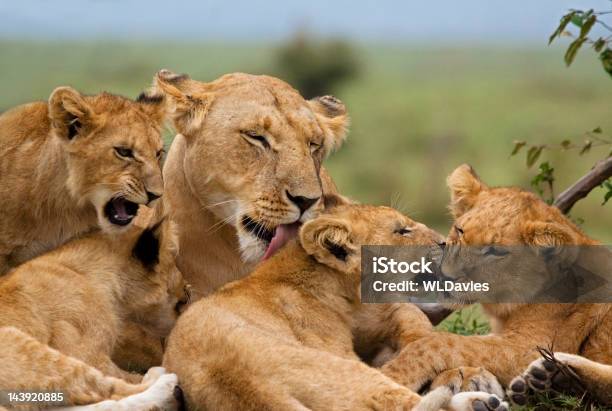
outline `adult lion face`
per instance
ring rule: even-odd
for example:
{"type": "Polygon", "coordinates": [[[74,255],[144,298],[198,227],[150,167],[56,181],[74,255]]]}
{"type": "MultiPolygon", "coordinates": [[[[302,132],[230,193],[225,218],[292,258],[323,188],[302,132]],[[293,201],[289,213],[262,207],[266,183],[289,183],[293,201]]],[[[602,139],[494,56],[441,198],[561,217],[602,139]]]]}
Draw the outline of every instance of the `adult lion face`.
{"type": "Polygon", "coordinates": [[[245,262],[252,262],[271,255],[296,233],[299,224],[309,219],[316,210],[322,208],[321,162],[329,153],[340,146],[344,138],[348,121],[344,104],[332,96],[321,97],[308,101],[301,97],[297,91],[282,81],[272,77],[243,74],[229,74],[209,83],[195,81],[184,75],[177,75],[164,70],[157,74],[155,88],[169,97],[175,127],[185,138],[187,147],[183,167],[191,190],[201,202],[201,206],[211,211],[220,221],[234,225],[237,231],[242,257],[245,262]]]}
{"type": "Polygon", "coordinates": [[[61,87],[54,90],[49,100],[49,117],[53,133],[64,149],[69,175],[67,183],[77,208],[90,203],[95,207],[100,227],[108,231],[116,231],[130,225],[137,212],[139,204],[147,204],[160,197],[164,191],[160,164],[163,152],[163,143],[161,137],[161,126],[165,112],[163,98],[151,99],[144,96],[137,101],[106,93],[93,96],[84,96],[70,87],[61,87]]]}

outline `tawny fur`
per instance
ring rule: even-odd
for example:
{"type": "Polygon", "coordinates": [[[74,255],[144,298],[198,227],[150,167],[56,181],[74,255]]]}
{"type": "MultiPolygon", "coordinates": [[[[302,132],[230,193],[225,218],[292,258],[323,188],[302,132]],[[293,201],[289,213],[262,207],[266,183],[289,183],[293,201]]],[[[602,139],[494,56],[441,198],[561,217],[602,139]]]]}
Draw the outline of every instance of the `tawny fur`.
{"type": "Polygon", "coordinates": [[[178,316],[177,305],[186,302],[185,284],[175,264],[176,248],[175,235],[169,219],[161,224],[144,230],[135,226],[120,235],[98,232],[72,240],[57,249],[27,262],[0,279],[0,385],[2,389],[64,391],[68,404],[86,404],[109,399],[116,399],[143,391],[153,382],[141,383],[142,376],[125,372],[112,362],[111,355],[119,336],[128,322],[135,323],[159,339],[164,338],[170,331],[178,316]]]}
{"type": "Polygon", "coordinates": [[[171,146],[164,167],[164,177],[167,182],[163,205],[178,225],[181,247],[178,264],[194,291],[194,299],[208,294],[228,282],[245,276],[262,257],[267,244],[245,229],[240,221],[246,215],[272,230],[278,225],[308,220],[323,204],[319,201],[303,214],[288,198],[287,194],[315,199],[320,198],[323,192],[336,192],[333,182],[321,167],[322,160],[344,141],[348,120],[344,105],[337,99],[327,96],[307,101],[293,88],[277,78],[236,73],[227,75],[208,83],[193,80],[185,75],[179,76],[163,70],[156,77],[152,93],[162,93],[168,98],[173,122],[178,133],[171,146]],[[257,141],[248,135],[264,136],[266,142],[257,141]]]}
{"type": "MultiPolygon", "coordinates": [[[[505,387],[513,377],[520,374],[538,356],[537,347],[554,347],[555,351],[578,354],[605,364],[612,364],[612,310],[610,304],[482,304],[493,325],[493,333],[482,336],[463,336],[440,332],[407,345],[399,356],[382,368],[384,373],[410,388],[416,391],[442,371],[462,366],[483,367],[495,374],[505,387]]],[[[488,244],[553,246],[565,244],[592,245],[597,243],[589,238],[557,209],[546,204],[534,194],[515,188],[488,188],[475,174],[469,166],[465,165],[455,170],[448,179],[451,195],[451,210],[455,218],[455,224],[447,240],[448,245],[483,245],[488,244]]]]}
{"type": "Polygon", "coordinates": [[[73,237],[99,226],[108,231],[121,231],[109,223],[103,211],[105,204],[114,196],[121,195],[136,203],[148,203],[146,191],[161,195],[163,188],[159,155],[163,146],[160,131],[166,108],[162,99],[140,102],[105,93],[94,96],[83,96],[69,86],[55,89],[48,102],[35,102],[14,108],[0,115],[0,207],[2,214],[0,221],[0,275],[17,265],[58,246],[73,237]],[[131,148],[136,160],[117,158],[115,146],[131,148]]]}
{"type": "Polygon", "coordinates": [[[431,330],[431,325],[420,309],[408,304],[395,305],[398,314],[404,309],[403,328],[375,321],[367,315],[379,316],[384,310],[388,314],[394,310],[380,309],[375,305],[360,305],[359,298],[360,246],[364,244],[433,245],[441,239],[437,233],[389,208],[353,205],[341,205],[304,224],[300,231],[299,241],[292,241],[271,259],[263,263],[248,277],[228,284],[213,294],[195,303],[182,315],[170,336],[163,364],[170,371],[178,374],[189,409],[242,410],[332,410],[413,409],[422,400],[419,396],[360,361],[353,348],[353,341],[392,332],[396,334],[385,338],[410,341],[431,330]],[[412,231],[406,235],[399,234],[398,229],[408,226],[412,231]],[[412,334],[398,332],[412,328],[412,334]]]}

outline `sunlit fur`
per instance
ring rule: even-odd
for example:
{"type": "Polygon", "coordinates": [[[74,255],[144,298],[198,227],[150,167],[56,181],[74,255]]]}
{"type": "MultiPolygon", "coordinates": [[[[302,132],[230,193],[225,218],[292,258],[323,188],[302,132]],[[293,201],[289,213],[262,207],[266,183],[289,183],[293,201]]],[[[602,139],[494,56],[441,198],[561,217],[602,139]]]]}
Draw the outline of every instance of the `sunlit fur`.
{"type": "MultiPolygon", "coordinates": [[[[360,246],[366,244],[409,245],[433,245],[441,239],[440,235],[390,208],[359,205],[340,205],[305,223],[300,232],[298,241],[292,241],[269,260],[263,263],[248,277],[231,283],[195,303],[181,316],[169,339],[164,365],[169,371],[178,373],[189,409],[240,410],[286,409],[339,410],[411,410],[422,400],[419,396],[360,361],[353,349],[353,339],[373,341],[378,338],[389,338],[400,344],[430,332],[431,324],[419,309],[409,304],[383,305],[362,305],[359,299],[360,269],[360,246]],[[401,235],[396,231],[404,226],[412,230],[409,234],[401,235]],[[345,250],[339,259],[332,251],[345,250]]],[[[440,409],[440,396],[450,399],[448,388],[441,387],[427,407],[421,409],[440,409]]]]}
{"type": "MultiPolygon", "coordinates": [[[[484,367],[497,376],[503,386],[507,386],[513,377],[520,374],[538,355],[536,347],[552,347],[556,351],[582,355],[593,360],[607,364],[612,363],[612,305],[608,304],[482,304],[493,326],[493,333],[483,336],[464,336],[441,332],[408,345],[398,357],[383,367],[384,372],[412,389],[418,389],[442,371],[461,366],[484,367]]],[[[450,210],[456,220],[447,240],[448,244],[474,245],[497,244],[547,246],[568,244],[577,245],[591,245],[597,243],[588,237],[557,209],[545,203],[535,195],[517,188],[490,188],[481,181],[469,165],[462,165],[447,178],[451,194],[450,210]]]]}
{"type": "Polygon", "coordinates": [[[91,96],[82,95],[70,87],[59,87],[52,93],[48,102],[35,102],[14,108],[0,115],[0,208],[2,215],[0,222],[0,275],[12,267],[61,244],[72,237],[97,227],[109,232],[120,232],[126,228],[110,224],[103,210],[108,201],[117,196],[122,196],[135,203],[148,203],[146,191],[161,195],[163,188],[159,155],[163,146],[160,131],[165,111],[163,100],[137,102],[107,93],[91,96]],[[132,149],[135,159],[120,159],[114,150],[116,146],[132,149]]]}
{"type": "Polygon", "coordinates": [[[152,335],[162,338],[169,333],[177,318],[177,302],[186,300],[185,287],[182,277],[175,264],[176,242],[171,223],[166,219],[162,224],[145,230],[134,226],[117,236],[99,232],[72,240],[55,250],[27,262],[0,279],[0,387],[23,390],[61,391],[65,393],[67,404],[86,404],[109,399],[117,399],[144,391],[154,380],[142,382],[142,375],[127,373],[112,362],[110,356],[119,337],[128,322],[138,323],[152,335]],[[152,264],[145,259],[145,265],[134,252],[136,245],[145,235],[157,238],[159,249],[147,249],[151,253],[157,253],[157,262],[152,264]]]}
{"type": "Polygon", "coordinates": [[[162,93],[169,99],[171,119],[178,133],[169,151],[164,168],[165,188],[164,205],[178,225],[181,247],[179,266],[193,287],[196,298],[209,293],[231,280],[243,277],[263,255],[267,244],[242,226],[241,221],[245,215],[271,230],[280,224],[308,220],[322,205],[320,200],[301,216],[297,206],[289,201],[286,193],[309,198],[320,198],[323,192],[336,192],[333,183],[321,167],[321,163],[326,156],[341,145],[345,137],[348,120],[344,104],[330,96],[306,100],[292,87],[277,78],[236,73],[227,75],[208,83],[192,80],[187,76],[161,71],[156,78],[152,93],[162,93]],[[266,144],[248,137],[248,133],[260,135],[267,139],[266,144]]]}

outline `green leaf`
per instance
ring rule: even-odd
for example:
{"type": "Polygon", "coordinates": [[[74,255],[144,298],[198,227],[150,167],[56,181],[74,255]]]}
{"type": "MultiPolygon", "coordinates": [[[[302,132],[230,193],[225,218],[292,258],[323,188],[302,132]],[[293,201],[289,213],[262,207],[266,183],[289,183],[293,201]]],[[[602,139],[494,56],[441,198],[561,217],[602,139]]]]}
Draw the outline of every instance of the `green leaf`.
{"type": "Polygon", "coordinates": [[[565,54],[564,59],[567,66],[570,66],[574,60],[577,54],[577,53],[581,47],[587,39],[586,37],[580,37],[572,42],[568,48],[565,54]]]}
{"type": "Polygon", "coordinates": [[[526,144],[526,142],[524,141],[514,141],[514,147],[512,152],[511,155],[512,156],[516,155],[526,144]]]}
{"type": "Polygon", "coordinates": [[[582,155],[586,153],[591,149],[592,143],[590,140],[585,140],[585,143],[582,148],[579,154],[580,155],[582,155]]]}
{"type": "Polygon", "coordinates": [[[563,32],[569,23],[575,15],[576,15],[577,11],[572,11],[561,18],[560,23],[556,30],[553,32],[549,38],[549,42],[548,43],[549,45],[553,42],[555,38],[559,37],[563,32]]]}
{"type": "Polygon", "coordinates": [[[602,63],[602,65],[605,71],[612,76],[612,49],[608,48],[605,49],[600,55],[600,59],[602,63]]]}
{"type": "Polygon", "coordinates": [[[598,40],[597,39],[593,45],[594,50],[599,53],[600,52],[601,52],[603,48],[607,43],[604,38],[600,37],[598,40]]]}
{"type": "Polygon", "coordinates": [[[603,186],[607,191],[604,196],[604,200],[602,204],[603,205],[605,205],[612,196],[612,183],[609,178],[608,180],[604,181],[603,186]]]}
{"type": "Polygon", "coordinates": [[[572,142],[570,140],[566,139],[561,142],[561,147],[564,149],[569,149],[571,146],[572,142]]]}
{"type": "Polygon", "coordinates": [[[578,27],[582,27],[584,19],[584,12],[580,11],[574,11],[574,13],[571,18],[571,23],[578,27]]]}
{"type": "MultiPolygon", "coordinates": [[[[590,31],[597,20],[596,16],[591,14],[590,16],[586,17],[586,16],[580,31],[580,38],[584,38],[587,37],[590,31]]],[[[590,9],[590,13],[594,12],[590,9]]]]}
{"type": "Polygon", "coordinates": [[[527,167],[530,168],[537,161],[541,154],[543,147],[544,146],[533,146],[528,150],[527,155],[527,167]]]}

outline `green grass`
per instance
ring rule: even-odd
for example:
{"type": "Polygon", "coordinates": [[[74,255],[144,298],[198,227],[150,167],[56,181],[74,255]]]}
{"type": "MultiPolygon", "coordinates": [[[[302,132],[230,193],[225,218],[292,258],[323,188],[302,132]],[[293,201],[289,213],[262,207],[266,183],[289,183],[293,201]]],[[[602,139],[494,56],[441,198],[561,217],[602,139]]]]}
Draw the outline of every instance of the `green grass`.
{"type": "MultiPolygon", "coordinates": [[[[398,206],[414,217],[446,233],[451,222],[445,207],[449,201],[444,177],[462,162],[470,162],[486,181],[493,185],[519,185],[527,188],[535,170],[526,170],[524,156],[509,158],[513,140],[549,143],[578,136],[598,126],[612,135],[612,118],[609,114],[612,84],[594,58],[580,57],[571,70],[562,66],[562,49],[463,48],[449,49],[371,45],[359,47],[360,75],[332,91],[345,101],[352,118],[351,133],[345,146],[328,160],[327,165],[342,191],[360,201],[398,206]]],[[[254,44],[34,43],[0,41],[0,110],[31,100],[46,99],[55,86],[68,84],[91,94],[104,89],[133,97],[148,86],[154,73],[161,67],[189,73],[196,79],[209,80],[227,72],[277,73],[274,46],[254,44]]],[[[600,205],[604,192],[597,188],[588,199],[579,202],[571,216],[584,219],[586,232],[607,243],[612,243],[612,212],[600,205]]],[[[547,153],[558,176],[557,190],[567,187],[608,152],[599,151],[579,157],[574,153],[547,153]]]]}

